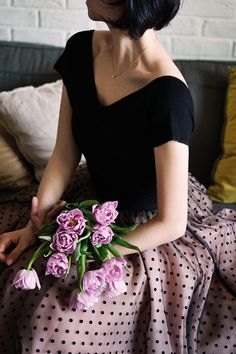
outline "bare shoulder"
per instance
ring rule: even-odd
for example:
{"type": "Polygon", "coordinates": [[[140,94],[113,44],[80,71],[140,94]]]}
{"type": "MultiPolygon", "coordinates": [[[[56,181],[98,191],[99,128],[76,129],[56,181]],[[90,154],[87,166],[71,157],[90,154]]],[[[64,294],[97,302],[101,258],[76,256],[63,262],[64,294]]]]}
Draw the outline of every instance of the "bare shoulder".
{"type": "Polygon", "coordinates": [[[187,85],[186,81],[184,77],[178,68],[172,60],[170,58],[170,62],[160,62],[159,66],[159,70],[160,76],[171,76],[175,77],[180,80],[187,86],[187,85]]]}
{"type": "Polygon", "coordinates": [[[186,80],[170,56],[162,45],[160,45],[160,55],[158,56],[158,60],[155,61],[155,71],[157,76],[172,76],[177,78],[182,81],[187,86],[186,80]]]}
{"type": "Polygon", "coordinates": [[[175,77],[180,80],[187,86],[187,85],[186,81],[184,77],[174,62],[170,59],[170,61],[169,63],[167,62],[160,63],[159,72],[160,72],[160,76],[171,76],[175,77]]]}
{"type": "Polygon", "coordinates": [[[109,46],[110,40],[110,31],[108,30],[95,30],[93,34],[93,57],[95,58],[102,50],[108,46],[109,46]]]}

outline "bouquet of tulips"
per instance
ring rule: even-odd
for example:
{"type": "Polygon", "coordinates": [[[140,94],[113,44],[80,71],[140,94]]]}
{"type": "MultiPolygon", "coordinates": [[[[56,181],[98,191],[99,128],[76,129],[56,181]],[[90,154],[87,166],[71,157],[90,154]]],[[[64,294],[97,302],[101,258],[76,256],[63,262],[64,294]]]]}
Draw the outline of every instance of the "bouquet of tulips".
{"type": "Polygon", "coordinates": [[[135,224],[128,227],[123,227],[116,224],[115,221],[118,215],[117,207],[118,201],[109,201],[102,204],[95,200],[86,200],[79,203],[68,203],[59,215],[50,223],[43,226],[37,233],[38,237],[42,240],[41,244],[28,262],[27,268],[19,271],[14,277],[12,285],[18,288],[29,290],[37,287],[40,289],[40,282],[37,274],[33,267],[34,262],[41,256],[48,258],[45,273],[45,275],[51,275],[58,278],[68,275],[72,266],[76,266],[78,281],[78,287],[74,290],[66,301],[71,309],[76,309],[85,310],[92,306],[98,301],[100,296],[104,296],[113,297],[125,292],[127,288],[124,281],[125,271],[129,272],[126,261],[115,248],[115,244],[138,251],[141,249],[127,242],[122,238],[125,234],[135,229],[138,226],[135,224]],[[87,271],[88,265],[91,261],[95,261],[95,270],[91,270],[87,271]]]}

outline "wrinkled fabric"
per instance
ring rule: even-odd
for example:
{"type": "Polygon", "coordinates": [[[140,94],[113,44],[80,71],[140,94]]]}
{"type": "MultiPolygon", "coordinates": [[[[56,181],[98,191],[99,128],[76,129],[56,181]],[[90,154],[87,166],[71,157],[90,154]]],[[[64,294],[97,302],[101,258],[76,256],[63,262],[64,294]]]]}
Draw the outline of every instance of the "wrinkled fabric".
{"type": "MultiPolygon", "coordinates": [[[[32,353],[115,354],[127,353],[162,354],[236,354],[236,346],[236,212],[226,208],[214,214],[211,201],[204,188],[193,176],[189,175],[188,220],[187,230],[181,238],[150,250],[125,256],[131,275],[127,272],[125,278],[127,289],[125,293],[113,298],[103,297],[88,310],[70,310],[65,301],[76,287],[76,272],[73,266],[68,278],[56,278],[44,275],[46,260],[38,261],[34,267],[38,274],[42,286],[41,290],[24,291],[13,288],[10,284],[16,271],[23,267],[35,248],[28,249],[18,262],[4,271],[0,279],[0,304],[1,308],[0,325],[0,352],[9,354],[32,353]]],[[[146,222],[156,214],[154,210],[133,213],[123,212],[118,216],[124,226],[135,222],[140,224],[146,222]]],[[[82,188],[81,200],[89,197],[89,193],[82,188]]],[[[89,269],[93,267],[91,262],[89,269]]]]}

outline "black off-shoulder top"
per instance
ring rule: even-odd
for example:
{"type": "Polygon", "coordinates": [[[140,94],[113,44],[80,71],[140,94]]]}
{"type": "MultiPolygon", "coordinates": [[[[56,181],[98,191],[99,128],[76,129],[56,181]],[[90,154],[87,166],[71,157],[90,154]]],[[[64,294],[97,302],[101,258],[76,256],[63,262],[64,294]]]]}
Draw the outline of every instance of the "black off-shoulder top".
{"type": "Polygon", "coordinates": [[[93,30],[75,33],[68,41],[64,51],[53,67],[59,72],[67,90],[73,113],[72,118],[72,132],[79,149],[85,156],[91,177],[101,202],[111,200],[118,200],[120,210],[150,210],[156,208],[156,176],[154,154],[154,148],[171,140],[175,140],[188,145],[194,126],[194,111],[192,98],[189,89],[180,79],[172,76],[165,76],[154,79],[145,86],[112,104],[104,107],[99,101],[94,80],[92,46],[93,30]]]}

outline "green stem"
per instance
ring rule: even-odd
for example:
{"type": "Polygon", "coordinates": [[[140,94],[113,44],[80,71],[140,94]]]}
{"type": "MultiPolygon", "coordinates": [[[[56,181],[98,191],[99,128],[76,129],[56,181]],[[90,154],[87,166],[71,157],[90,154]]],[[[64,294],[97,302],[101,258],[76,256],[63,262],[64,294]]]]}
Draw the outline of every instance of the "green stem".
{"type": "Polygon", "coordinates": [[[32,257],[29,262],[27,268],[28,271],[31,270],[33,264],[41,255],[45,253],[45,251],[48,246],[49,242],[47,241],[46,241],[42,244],[41,244],[32,257]]]}
{"type": "Polygon", "coordinates": [[[72,255],[69,255],[68,260],[68,269],[66,273],[66,277],[69,273],[71,268],[72,259],[72,255]]]}
{"type": "Polygon", "coordinates": [[[86,260],[87,256],[86,254],[88,247],[88,240],[86,239],[82,241],[81,248],[81,254],[80,259],[79,266],[77,269],[78,278],[79,282],[79,286],[80,292],[83,292],[83,277],[86,270],[86,260]]]}
{"type": "Polygon", "coordinates": [[[124,267],[129,274],[132,275],[132,274],[128,267],[125,265],[124,267]]]}
{"type": "Polygon", "coordinates": [[[77,262],[76,267],[77,275],[79,286],[80,291],[81,293],[80,282],[80,272],[81,274],[80,270],[81,266],[80,267],[81,260],[81,256],[77,262]]]}
{"type": "Polygon", "coordinates": [[[102,259],[98,250],[96,246],[95,246],[91,243],[93,249],[95,253],[99,259],[99,260],[103,260],[102,259]]]}

